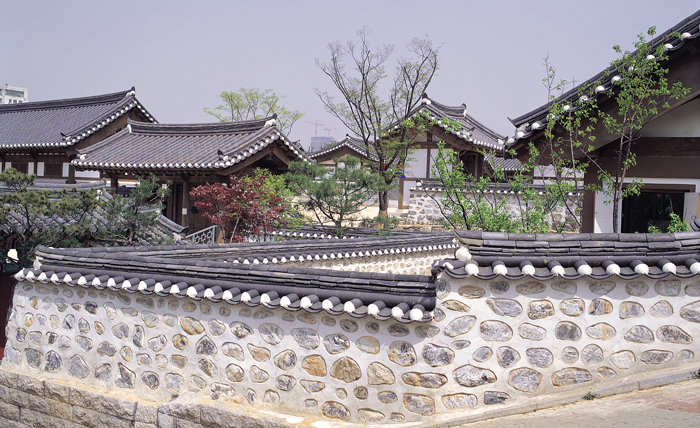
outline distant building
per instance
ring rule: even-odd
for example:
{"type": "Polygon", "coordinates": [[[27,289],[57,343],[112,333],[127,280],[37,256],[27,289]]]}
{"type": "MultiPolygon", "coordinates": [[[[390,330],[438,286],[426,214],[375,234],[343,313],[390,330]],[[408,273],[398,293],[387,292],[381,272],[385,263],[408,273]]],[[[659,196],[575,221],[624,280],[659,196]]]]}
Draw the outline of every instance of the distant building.
{"type": "Polygon", "coordinates": [[[309,148],[309,152],[314,152],[318,151],[327,146],[334,143],[335,139],[329,136],[322,136],[320,137],[311,137],[311,143],[309,148]]]}
{"type": "Polygon", "coordinates": [[[28,89],[24,88],[17,87],[6,85],[0,85],[0,104],[9,104],[24,103],[28,102],[28,89]]]}

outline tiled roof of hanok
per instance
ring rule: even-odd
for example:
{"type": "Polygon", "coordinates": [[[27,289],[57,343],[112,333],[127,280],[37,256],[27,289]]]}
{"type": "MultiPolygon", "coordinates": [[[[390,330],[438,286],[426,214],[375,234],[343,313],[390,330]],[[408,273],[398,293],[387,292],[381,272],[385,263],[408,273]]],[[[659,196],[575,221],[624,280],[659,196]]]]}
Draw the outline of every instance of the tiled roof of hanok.
{"type": "MultiPolygon", "coordinates": [[[[699,10],[655,38],[652,51],[662,44],[667,52],[671,53],[680,49],[685,45],[687,40],[691,40],[700,37],[700,12],[699,10]],[[674,33],[681,34],[680,40],[675,37],[669,37],[674,33]]],[[[568,101],[564,109],[574,109],[583,89],[590,87],[600,80],[599,85],[594,88],[592,96],[596,97],[600,94],[608,93],[616,82],[621,79],[614,67],[610,66],[586,81],[563,94],[559,99],[568,101]]],[[[532,111],[510,120],[516,128],[516,136],[508,138],[507,144],[512,145],[519,139],[526,138],[545,127],[551,103],[547,103],[532,111]]],[[[655,60],[652,54],[647,60],[655,60]]]]}
{"type": "Polygon", "coordinates": [[[516,280],[526,278],[545,280],[559,277],[566,280],[575,280],[587,276],[594,280],[604,280],[614,276],[626,280],[644,276],[654,279],[673,277],[687,278],[700,274],[700,232],[653,234],[582,233],[578,234],[516,234],[470,231],[456,231],[461,247],[455,253],[455,259],[442,260],[435,266],[451,276],[460,278],[470,276],[488,280],[500,277],[516,280]]]}
{"type": "Polygon", "coordinates": [[[152,124],[130,121],[125,129],[94,145],[82,150],[78,158],[73,160],[72,164],[82,170],[119,171],[184,171],[223,170],[243,161],[278,140],[284,143],[284,147],[300,160],[305,159],[302,147],[291,141],[279,131],[276,125],[276,116],[246,121],[200,124],[152,124]]]}
{"type": "Polygon", "coordinates": [[[495,132],[479,122],[467,113],[467,109],[465,104],[456,107],[452,107],[441,104],[429,98],[427,94],[423,94],[421,102],[412,112],[410,116],[412,117],[422,112],[427,112],[430,119],[438,119],[437,125],[445,129],[445,126],[440,119],[446,117],[453,121],[459,122],[462,129],[451,131],[450,133],[465,141],[478,146],[501,151],[504,150],[504,145],[505,137],[495,132]]]}
{"type": "Polygon", "coordinates": [[[512,172],[520,170],[522,166],[521,162],[517,158],[509,159],[493,155],[494,154],[487,153],[485,158],[490,167],[494,170],[499,167],[503,168],[504,172],[512,172]]]}
{"type": "MultiPolygon", "coordinates": [[[[335,233],[335,227],[331,226],[322,226],[316,225],[314,226],[303,226],[294,230],[287,230],[283,229],[272,233],[284,239],[339,239],[335,233]]],[[[344,239],[367,238],[382,236],[387,235],[380,235],[381,229],[366,227],[349,227],[344,229],[344,239]]],[[[391,234],[388,236],[415,236],[418,234],[424,234],[427,232],[410,229],[391,229],[391,234]]]]}
{"type": "Polygon", "coordinates": [[[70,99],[0,105],[0,150],[24,148],[54,148],[70,146],[96,132],[133,108],[141,110],[152,122],[156,121],[135,97],[135,91],[133,87],[129,90],[105,95],[70,99]]]}
{"type": "Polygon", "coordinates": [[[262,305],[269,308],[282,307],[290,311],[327,312],[333,315],[348,314],[355,317],[372,316],[379,319],[394,318],[401,322],[428,321],[435,306],[436,288],[432,276],[358,272],[296,267],[294,262],[329,259],[353,259],[359,257],[379,257],[391,254],[442,251],[456,247],[450,234],[423,234],[412,237],[389,237],[343,240],[301,240],[246,244],[64,249],[38,247],[36,269],[25,269],[17,274],[17,278],[23,280],[60,283],[87,288],[122,290],[164,296],[169,295],[252,306],[262,305]]]}
{"type": "MultiPolygon", "coordinates": [[[[37,182],[28,189],[33,190],[43,190],[57,193],[63,190],[69,190],[74,189],[78,191],[83,190],[97,190],[102,202],[107,202],[113,198],[106,190],[106,181],[103,179],[98,181],[81,182],[72,184],[49,182],[37,182]]],[[[161,214],[159,217],[159,226],[149,231],[150,235],[159,240],[167,239],[174,234],[183,234],[187,228],[176,223],[161,214]]],[[[113,227],[104,216],[104,210],[99,207],[91,214],[95,222],[97,227],[113,227]]],[[[6,187],[0,186],[0,196],[10,192],[6,187]]],[[[141,242],[142,245],[147,245],[156,241],[150,242],[141,242]]],[[[58,220],[62,223],[65,220],[58,220]]]]}
{"type": "Polygon", "coordinates": [[[362,157],[377,160],[378,158],[375,153],[370,152],[368,156],[362,139],[346,135],[344,139],[333,143],[314,152],[307,153],[307,158],[311,159],[315,159],[320,156],[333,152],[342,148],[347,147],[357,153],[362,157]]]}

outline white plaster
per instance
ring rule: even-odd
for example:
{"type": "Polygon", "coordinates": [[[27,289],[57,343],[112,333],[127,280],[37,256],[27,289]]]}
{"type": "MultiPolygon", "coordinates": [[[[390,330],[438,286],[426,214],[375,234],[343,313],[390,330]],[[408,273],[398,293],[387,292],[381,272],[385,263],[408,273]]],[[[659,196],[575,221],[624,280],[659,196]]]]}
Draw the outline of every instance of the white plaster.
{"type": "Polygon", "coordinates": [[[676,108],[653,121],[643,128],[642,133],[642,137],[700,137],[700,99],[696,99],[681,106],[676,108]]]}

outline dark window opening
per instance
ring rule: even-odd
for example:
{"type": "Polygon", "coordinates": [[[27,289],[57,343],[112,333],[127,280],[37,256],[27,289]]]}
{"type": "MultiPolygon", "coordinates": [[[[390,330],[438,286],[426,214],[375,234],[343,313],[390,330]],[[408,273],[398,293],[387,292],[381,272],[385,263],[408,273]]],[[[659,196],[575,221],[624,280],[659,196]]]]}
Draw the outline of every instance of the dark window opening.
{"type": "Polygon", "coordinates": [[[62,177],[63,175],[63,164],[61,163],[45,163],[44,166],[44,176],[47,177],[62,177]]]}
{"type": "Polygon", "coordinates": [[[16,170],[25,174],[28,174],[28,163],[13,163],[12,166],[16,170]]]}
{"type": "Polygon", "coordinates": [[[626,198],[623,202],[622,207],[622,224],[621,231],[624,233],[647,233],[650,226],[654,226],[663,232],[667,232],[670,221],[669,213],[674,213],[682,219],[684,210],[684,200],[685,192],[681,191],[674,191],[664,190],[662,191],[642,191],[639,195],[626,198]]]}

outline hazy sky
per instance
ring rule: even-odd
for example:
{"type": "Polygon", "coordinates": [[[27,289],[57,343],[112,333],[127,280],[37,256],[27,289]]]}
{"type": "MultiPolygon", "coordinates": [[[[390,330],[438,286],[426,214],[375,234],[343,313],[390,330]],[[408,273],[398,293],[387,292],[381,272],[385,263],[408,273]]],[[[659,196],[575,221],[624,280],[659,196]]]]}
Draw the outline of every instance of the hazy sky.
{"type": "MultiPolygon", "coordinates": [[[[161,123],[199,123],[216,121],[202,109],[219,105],[217,94],[243,87],[269,88],[286,97],[283,105],[306,113],[289,136],[307,147],[316,127],[303,121],[320,122],[319,135],[329,135],[323,128],[334,128],[330,134],[340,139],[348,131],[325,110],[313,91],[315,87],[335,94],[333,85],[315,64],[315,59],[328,60],[327,43],[337,40],[356,40],[356,30],[366,24],[372,31],[370,39],[373,44],[394,44],[397,48],[394,58],[402,54],[409,39],[428,35],[435,45],[440,45],[440,68],[427,93],[434,99],[449,106],[466,103],[469,114],[501,134],[512,135],[514,130],[507,117],[515,118],[546,102],[543,59],[547,53],[560,78],[585,80],[604,68],[615,56],[612,47],[615,43],[631,49],[635,36],[655,24],[661,33],[698,10],[698,0],[658,1],[474,1],[173,1],[23,1],[3,0],[0,12],[3,19],[0,40],[0,83],[29,88],[30,101],[77,97],[121,91],[135,85],[137,97],[161,123]]],[[[393,61],[387,72],[393,74],[393,61]]]]}

